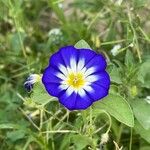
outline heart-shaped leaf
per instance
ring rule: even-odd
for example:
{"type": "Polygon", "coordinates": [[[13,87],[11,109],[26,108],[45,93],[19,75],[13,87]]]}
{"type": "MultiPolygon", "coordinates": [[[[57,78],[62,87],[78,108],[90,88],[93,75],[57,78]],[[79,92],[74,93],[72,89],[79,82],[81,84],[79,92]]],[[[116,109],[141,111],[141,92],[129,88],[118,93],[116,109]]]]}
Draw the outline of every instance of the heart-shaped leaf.
{"type": "Polygon", "coordinates": [[[94,105],[94,109],[102,109],[106,111],[115,118],[119,121],[130,127],[133,127],[134,125],[134,118],[132,110],[130,106],[126,100],[122,97],[118,95],[114,94],[109,94],[108,96],[101,101],[96,102],[94,105]]]}

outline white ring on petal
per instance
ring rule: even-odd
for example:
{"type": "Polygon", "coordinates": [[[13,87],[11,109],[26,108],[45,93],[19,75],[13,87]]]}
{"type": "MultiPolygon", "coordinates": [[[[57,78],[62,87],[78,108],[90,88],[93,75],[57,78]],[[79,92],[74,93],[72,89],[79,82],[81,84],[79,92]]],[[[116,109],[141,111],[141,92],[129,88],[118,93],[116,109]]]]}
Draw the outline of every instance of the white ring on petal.
{"type": "Polygon", "coordinates": [[[86,81],[84,86],[88,86],[92,84],[91,82],[86,81]]]}
{"type": "Polygon", "coordinates": [[[79,71],[83,74],[86,72],[87,68],[85,67],[81,69],[83,70],[79,71]]]}
{"type": "Polygon", "coordinates": [[[85,90],[82,88],[78,90],[78,94],[82,97],[84,97],[86,94],[85,90]]]}
{"type": "Polygon", "coordinates": [[[64,74],[58,72],[57,74],[56,72],[56,76],[61,79],[64,80],[66,80],[66,78],[64,74]]]}
{"type": "Polygon", "coordinates": [[[91,75],[87,77],[84,79],[88,82],[94,82],[98,80],[99,78],[99,76],[97,75],[91,75]]]}
{"type": "Polygon", "coordinates": [[[93,88],[90,86],[84,86],[84,90],[86,90],[88,92],[94,92],[93,88]]]}
{"type": "Polygon", "coordinates": [[[86,76],[84,77],[87,77],[92,74],[96,71],[96,68],[95,67],[91,67],[87,69],[84,75],[86,76]]]}
{"type": "Polygon", "coordinates": [[[82,57],[81,59],[79,59],[77,66],[77,72],[81,71],[85,65],[85,61],[82,57]]]}
{"type": "Polygon", "coordinates": [[[66,91],[67,96],[70,96],[74,91],[75,90],[71,87],[69,87],[66,91]]]}
{"type": "Polygon", "coordinates": [[[66,90],[69,86],[64,84],[62,84],[58,87],[62,90],[66,90]]]}
{"type": "Polygon", "coordinates": [[[58,67],[61,72],[66,76],[68,75],[68,71],[64,65],[60,64],[59,63],[59,67],[58,67]]]}
{"type": "Polygon", "coordinates": [[[71,68],[69,67],[67,67],[68,73],[69,74],[73,72],[71,68]]]}
{"type": "Polygon", "coordinates": [[[71,58],[70,61],[70,66],[74,73],[75,71],[76,73],[76,68],[77,66],[75,58],[71,58]]]}

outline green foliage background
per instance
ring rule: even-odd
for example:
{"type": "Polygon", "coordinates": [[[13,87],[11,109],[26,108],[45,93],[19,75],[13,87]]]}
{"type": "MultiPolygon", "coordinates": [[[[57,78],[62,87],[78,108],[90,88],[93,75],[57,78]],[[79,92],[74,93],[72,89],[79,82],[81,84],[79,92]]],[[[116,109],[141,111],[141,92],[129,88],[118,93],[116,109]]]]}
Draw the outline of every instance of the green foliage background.
{"type": "Polygon", "coordinates": [[[123,150],[150,150],[150,99],[150,61],[150,0],[61,0],[0,0],[0,150],[7,150],[74,150],[103,149],[110,150],[114,149],[119,150],[119,147],[123,146],[123,150]],[[85,47],[89,46],[96,51],[103,54],[106,58],[108,63],[107,69],[111,78],[111,85],[110,94],[103,100],[95,103],[92,107],[84,111],[76,111],[70,112],[58,103],[57,99],[48,95],[47,94],[40,83],[35,84],[32,93],[27,93],[24,88],[23,84],[28,75],[34,73],[41,74],[48,63],[49,57],[62,46],[76,44],[76,47],[85,47]],[[110,137],[107,143],[103,143],[104,133],[110,137]],[[113,47],[119,44],[119,48],[114,54],[112,51],[113,47]]]}

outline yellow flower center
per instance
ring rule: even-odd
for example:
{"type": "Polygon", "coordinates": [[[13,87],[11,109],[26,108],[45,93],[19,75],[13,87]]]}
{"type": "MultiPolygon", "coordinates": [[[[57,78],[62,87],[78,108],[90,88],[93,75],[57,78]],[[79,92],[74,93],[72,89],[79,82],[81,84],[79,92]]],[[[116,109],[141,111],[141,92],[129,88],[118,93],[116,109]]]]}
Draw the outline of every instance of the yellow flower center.
{"type": "Polygon", "coordinates": [[[74,87],[72,88],[78,89],[84,86],[85,82],[85,79],[83,74],[81,73],[70,73],[68,77],[67,82],[68,85],[74,87]]]}

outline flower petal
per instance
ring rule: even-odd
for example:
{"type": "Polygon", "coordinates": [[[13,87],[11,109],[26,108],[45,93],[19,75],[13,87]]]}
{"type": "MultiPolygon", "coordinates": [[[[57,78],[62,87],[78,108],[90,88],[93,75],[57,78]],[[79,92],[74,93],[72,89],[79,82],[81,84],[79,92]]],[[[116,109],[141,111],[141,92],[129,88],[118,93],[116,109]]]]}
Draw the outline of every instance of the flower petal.
{"type": "Polygon", "coordinates": [[[76,72],[77,70],[77,62],[75,57],[72,57],[70,60],[70,67],[73,72],[76,72]]]}
{"type": "Polygon", "coordinates": [[[102,55],[98,54],[90,60],[86,65],[86,68],[89,68],[94,67],[95,69],[95,71],[102,71],[106,69],[106,64],[107,66],[106,61],[105,59],[102,55]]]}
{"type": "Polygon", "coordinates": [[[76,63],[78,59],[78,51],[72,46],[68,46],[61,48],[60,51],[59,51],[64,63],[66,67],[68,67],[72,68],[76,63]]]}
{"type": "Polygon", "coordinates": [[[85,59],[84,58],[80,58],[78,61],[77,66],[77,70],[78,72],[82,70],[85,65],[85,59]]]}
{"type": "Polygon", "coordinates": [[[94,83],[99,85],[105,88],[105,89],[109,89],[110,83],[110,78],[107,72],[105,71],[97,73],[94,75],[99,76],[99,79],[96,81],[92,83],[94,83]]]}
{"type": "Polygon", "coordinates": [[[70,110],[81,110],[85,109],[91,105],[92,104],[92,100],[90,98],[86,93],[86,95],[81,97],[80,95],[74,92],[69,96],[66,96],[68,95],[64,92],[65,93],[61,95],[59,99],[60,103],[70,110]]]}
{"type": "Polygon", "coordinates": [[[55,75],[59,78],[63,80],[66,80],[66,77],[63,73],[57,72],[55,75]]]}
{"type": "Polygon", "coordinates": [[[84,88],[85,91],[89,92],[93,92],[93,89],[90,85],[86,85],[84,88]]]}
{"type": "Polygon", "coordinates": [[[94,75],[91,75],[85,78],[85,79],[87,82],[91,82],[91,83],[96,81],[99,80],[99,75],[92,74],[94,75]]]}
{"type": "Polygon", "coordinates": [[[58,67],[61,72],[66,76],[68,75],[68,71],[66,67],[64,65],[60,64],[59,65],[58,67]]]}
{"type": "Polygon", "coordinates": [[[86,49],[79,49],[79,57],[80,59],[84,59],[86,65],[94,56],[96,56],[96,52],[92,51],[94,50],[86,49]]]}
{"type": "MultiPolygon", "coordinates": [[[[93,100],[94,101],[100,100],[102,98],[108,95],[108,93],[110,85],[110,78],[106,71],[102,72],[98,74],[95,75],[99,75],[99,79],[96,81],[92,83],[90,83],[92,84],[87,86],[89,86],[93,89],[91,91],[89,90],[88,92],[90,96],[93,100]]],[[[85,89],[86,91],[86,88],[85,89]]]]}
{"type": "Polygon", "coordinates": [[[84,75],[87,77],[92,74],[96,72],[96,67],[92,67],[88,68],[85,72],[84,75]]]}
{"type": "Polygon", "coordinates": [[[62,79],[56,76],[58,75],[56,74],[61,73],[52,67],[48,66],[44,71],[42,78],[43,85],[44,83],[46,85],[48,83],[59,83],[63,80],[62,79]]]}
{"type": "Polygon", "coordinates": [[[64,66],[65,66],[63,59],[59,51],[55,53],[50,57],[49,63],[49,67],[50,66],[56,69],[60,69],[58,67],[60,64],[64,66]]]}
{"type": "Polygon", "coordinates": [[[59,88],[62,90],[64,90],[68,89],[69,86],[64,84],[60,84],[59,88]]]}
{"type": "Polygon", "coordinates": [[[108,95],[108,89],[106,89],[103,87],[97,84],[93,83],[92,85],[91,83],[91,88],[94,89],[90,92],[88,92],[90,98],[94,101],[95,101],[99,100],[108,95]]]}
{"type": "Polygon", "coordinates": [[[65,92],[61,95],[60,94],[59,101],[60,103],[70,110],[74,110],[75,108],[75,104],[77,95],[74,91],[69,97],[65,92]]]}
{"type": "Polygon", "coordinates": [[[58,83],[47,83],[45,87],[47,92],[52,96],[58,97],[62,92],[63,94],[64,89],[63,91],[59,86],[61,85],[58,83]]]}
{"type": "Polygon", "coordinates": [[[81,88],[81,89],[78,90],[78,94],[82,97],[84,97],[86,94],[85,90],[81,88]]]}
{"type": "Polygon", "coordinates": [[[68,87],[68,89],[66,91],[67,96],[70,96],[74,91],[72,87],[68,87]]]}
{"type": "Polygon", "coordinates": [[[75,108],[76,109],[78,110],[82,110],[88,108],[91,104],[92,106],[93,101],[92,100],[87,94],[83,96],[82,96],[78,94],[76,99],[75,108]]]}

